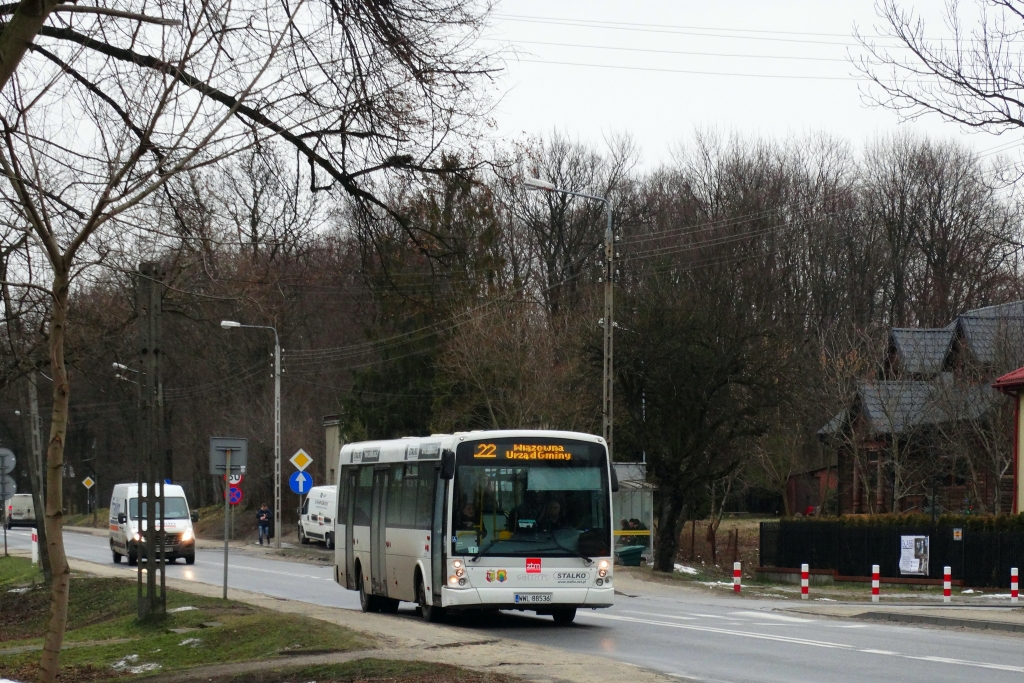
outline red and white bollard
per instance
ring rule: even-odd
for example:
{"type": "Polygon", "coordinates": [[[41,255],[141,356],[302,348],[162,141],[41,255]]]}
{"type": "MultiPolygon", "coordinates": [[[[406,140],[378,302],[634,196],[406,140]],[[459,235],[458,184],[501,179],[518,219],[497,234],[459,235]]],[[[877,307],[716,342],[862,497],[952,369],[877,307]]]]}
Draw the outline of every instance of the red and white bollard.
{"type": "Polygon", "coordinates": [[[880,595],[879,597],[880,581],[880,569],[879,565],[872,565],[872,579],[871,584],[872,602],[879,603],[880,595]]]}
{"type": "Polygon", "coordinates": [[[944,566],[943,589],[943,599],[944,603],[951,603],[951,566],[944,566]]]}
{"type": "Polygon", "coordinates": [[[809,595],[809,564],[801,564],[801,599],[808,599],[809,595]]]}
{"type": "Polygon", "coordinates": [[[1019,596],[1018,587],[1018,568],[1014,567],[1011,570],[1011,582],[1010,586],[1011,590],[1010,594],[1011,596],[1011,603],[1018,603],[1019,596]]]}
{"type": "Polygon", "coordinates": [[[32,564],[38,564],[39,562],[38,535],[37,528],[32,528],[31,535],[31,560],[32,564]]]}
{"type": "Polygon", "coordinates": [[[741,590],[741,562],[734,562],[733,569],[733,589],[735,594],[740,594],[741,590]]]}

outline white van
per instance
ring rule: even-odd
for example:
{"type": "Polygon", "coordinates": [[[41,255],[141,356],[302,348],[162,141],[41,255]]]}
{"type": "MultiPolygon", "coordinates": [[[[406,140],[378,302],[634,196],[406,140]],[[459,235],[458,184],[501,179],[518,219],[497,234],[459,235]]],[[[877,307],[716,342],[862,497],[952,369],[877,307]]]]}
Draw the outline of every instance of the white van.
{"type": "Polygon", "coordinates": [[[18,526],[36,527],[35,510],[31,494],[16,494],[7,500],[5,505],[6,511],[6,524],[8,529],[18,526]]]}
{"type": "Polygon", "coordinates": [[[334,549],[335,529],[335,517],[337,506],[337,485],[312,487],[305,499],[301,508],[298,526],[298,536],[302,544],[308,544],[313,540],[323,542],[328,549],[334,549]]]}
{"type": "MultiPolygon", "coordinates": [[[[140,542],[140,531],[146,529],[147,508],[142,505],[142,520],[139,519],[138,484],[118,484],[114,487],[110,507],[109,527],[110,531],[110,545],[114,563],[120,563],[123,556],[127,558],[129,566],[137,564],[140,554],[145,555],[145,547],[140,542]]],[[[190,512],[183,488],[178,485],[164,485],[166,543],[165,548],[167,562],[173,562],[180,557],[185,559],[186,564],[195,564],[195,538],[192,523],[198,520],[198,515],[190,512]]],[[[144,483],[143,494],[147,493],[144,483]]]]}

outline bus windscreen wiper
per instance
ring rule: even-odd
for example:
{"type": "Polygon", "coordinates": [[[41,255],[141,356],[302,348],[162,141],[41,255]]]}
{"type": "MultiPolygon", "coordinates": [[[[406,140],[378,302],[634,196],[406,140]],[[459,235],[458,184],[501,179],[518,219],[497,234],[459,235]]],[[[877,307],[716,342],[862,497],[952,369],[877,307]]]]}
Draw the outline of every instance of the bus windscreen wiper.
{"type": "Polygon", "coordinates": [[[593,563],[592,559],[581,552],[577,550],[573,550],[563,545],[559,541],[553,532],[549,532],[552,540],[559,548],[567,552],[583,559],[588,563],[588,565],[593,563]]]}

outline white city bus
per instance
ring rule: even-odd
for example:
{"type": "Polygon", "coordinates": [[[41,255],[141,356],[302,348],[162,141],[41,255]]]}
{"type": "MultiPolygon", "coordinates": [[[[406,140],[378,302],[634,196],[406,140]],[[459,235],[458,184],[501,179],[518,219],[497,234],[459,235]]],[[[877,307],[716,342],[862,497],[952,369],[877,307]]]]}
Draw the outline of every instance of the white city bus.
{"type": "Polygon", "coordinates": [[[438,621],[446,611],[493,609],[530,610],[551,616],[559,623],[571,623],[578,608],[608,607],[613,603],[611,500],[614,475],[603,438],[587,434],[557,431],[509,430],[464,433],[347,444],[340,451],[336,528],[335,581],[351,590],[359,591],[363,611],[395,612],[400,601],[416,602],[427,621],[438,621]]]}

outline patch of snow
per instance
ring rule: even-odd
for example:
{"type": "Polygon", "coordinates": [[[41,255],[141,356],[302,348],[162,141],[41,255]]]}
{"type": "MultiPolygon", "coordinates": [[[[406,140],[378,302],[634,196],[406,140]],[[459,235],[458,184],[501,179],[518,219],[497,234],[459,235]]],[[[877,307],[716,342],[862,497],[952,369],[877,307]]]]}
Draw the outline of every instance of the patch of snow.
{"type": "Polygon", "coordinates": [[[693,575],[698,574],[698,570],[692,567],[680,564],[674,564],[674,571],[686,574],[693,575]]]}
{"type": "Polygon", "coordinates": [[[139,654],[130,654],[110,665],[116,671],[134,674],[144,673],[154,671],[160,669],[161,665],[157,663],[150,663],[136,664],[139,658],[139,654]]]}
{"type": "Polygon", "coordinates": [[[1012,597],[1011,594],[1007,593],[1005,594],[992,594],[987,597],[993,598],[996,598],[1007,599],[1012,597]]]}
{"type": "Polygon", "coordinates": [[[166,611],[169,613],[175,613],[198,610],[198,608],[194,606],[183,606],[172,609],[166,611]]]}
{"type": "Polygon", "coordinates": [[[961,594],[973,594],[975,591],[972,589],[961,590],[961,594]]]}
{"type": "Polygon", "coordinates": [[[754,593],[755,596],[787,599],[787,596],[779,594],[771,593],[754,593]]]}
{"type": "Polygon", "coordinates": [[[708,582],[698,582],[704,585],[711,587],[723,586],[727,586],[731,589],[733,586],[732,582],[717,581],[712,581],[708,582]]]}
{"type": "Polygon", "coordinates": [[[202,643],[201,638],[187,638],[179,643],[179,646],[190,646],[195,647],[202,643]]]}
{"type": "Polygon", "coordinates": [[[822,597],[820,598],[815,598],[816,601],[829,602],[836,602],[836,600],[828,598],[822,597]]]}
{"type": "MultiPolygon", "coordinates": [[[[23,594],[28,592],[32,588],[28,587],[22,587],[18,588],[10,589],[6,592],[10,593],[23,594]]],[[[0,679],[0,683],[3,683],[3,681],[8,679],[0,679]]]]}
{"type": "Polygon", "coordinates": [[[17,681],[13,681],[15,680],[4,678],[0,678],[0,683],[20,683],[17,681]]]}

